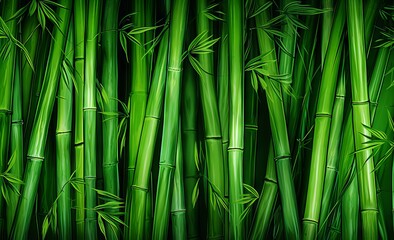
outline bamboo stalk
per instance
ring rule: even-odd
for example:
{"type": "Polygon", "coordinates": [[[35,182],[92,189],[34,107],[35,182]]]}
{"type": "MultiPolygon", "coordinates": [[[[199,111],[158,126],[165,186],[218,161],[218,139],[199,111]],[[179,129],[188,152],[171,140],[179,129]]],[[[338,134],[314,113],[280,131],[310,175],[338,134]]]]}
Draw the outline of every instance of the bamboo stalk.
{"type": "MultiPolygon", "coordinates": [[[[202,112],[204,127],[204,133],[206,153],[206,161],[208,173],[208,178],[210,185],[208,189],[208,220],[207,224],[208,228],[208,239],[215,239],[224,237],[222,220],[224,217],[224,212],[221,206],[215,206],[216,204],[215,194],[223,197],[225,188],[224,183],[223,159],[222,144],[222,139],[217,98],[216,94],[214,74],[213,53],[206,53],[198,56],[201,68],[205,70],[200,75],[199,87],[200,91],[202,112]],[[219,191],[215,193],[214,191],[219,191]]],[[[196,3],[197,19],[196,24],[197,35],[206,33],[209,37],[212,33],[212,25],[209,20],[205,15],[206,7],[207,9],[207,0],[201,0],[196,3]]]]}
{"type": "Polygon", "coordinates": [[[195,74],[190,64],[185,64],[185,67],[182,88],[182,114],[181,116],[183,157],[184,161],[185,202],[186,206],[187,228],[187,239],[199,239],[200,233],[198,217],[200,208],[198,204],[194,205],[193,192],[196,185],[199,181],[198,159],[197,138],[197,98],[195,74]]]}
{"type": "MultiPolygon", "coordinates": [[[[72,77],[65,72],[61,76],[58,89],[58,107],[57,116],[56,139],[56,168],[57,182],[58,206],[59,236],[63,239],[72,239],[71,207],[71,191],[69,181],[71,174],[71,153],[72,125],[73,89],[72,77]]],[[[70,24],[65,51],[65,59],[71,63],[73,63],[74,55],[74,25],[73,22],[70,24]]],[[[65,64],[63,61],[63,67],[65,64]]]]}
{"type": "Polygon", "coordinates": [[[244,238],[244,228],[241,219],[241,215],[243,211],[243,205],[239,202],[242,197],[243,191],[242,180],[243,182],[243,175],[244,127],[244,109],[243,105],[244,99],[244,63],[243,58],[244,54],[243,50],[244,38],[244,0],[228,0],[228,14],[227,19],[228,27],[229,49],[229,83],[230,87],[229,92],[230,101],[229,136],[228,159],[229,182],[230,228],[230,238],[240,239],[244,238]]]}
{"type": "MultiPolygon", "coordinates": [[[[367,141],[370,134],[364,126],[370,127],[370,119],[369,100],[367,86],[366,61],[366,57],[364,33],[363,5],[361,1],[353,0],[348,0],[347,3],[349,43],[350,71],[352,95],[353,117],[353,127],[356,151],[363,149],[363,142],[367,141]]],[[[360,201],[363,239],[377,239],[378,235],[377,222],[377,210],[376,188],[373,157],[371,157],[372,149],[356,153],[357,178],[359,183],[360,201]]]]}
{"type": "Polygon", "coordinates": [[[97,54],[97,36],[99,28],[99,17],[101,13],[101,0],[94,0],[88,2],[87,11],[86,34],[85,63],[85,71],[84,100],[83,106],[84,128],[84,141],[85,145],[84,160],[85,197],[85,223],[84,230],[86,239],[97,239],[97,215],[94,209],[97,203],[95,190],[96,186],[97,176],[96,166],[98,154],[97,153],[97,128],[96,117],[97,109],[96,96],[97,92],[96,87],[96,68],[97,64],[96,60],[97,54]]]}
{"type": "MultiPolygon", "coordinates": [[[[12,97],[13,93],[14,77],[13,79],[16,53],[16,47],[11,41],[11,39],[0,39],[0,47],[2,48],[7,44],[9,44],[9,53],[7,57],[0,59],[0,73],[2,73],[2,77],[0,79],[0,84],[3,94],[0,95],[0,172],[3,172],[8,161],[8,156],[9,140],[11,128],[12,97]]],[[[18,5],[18,1],[14,0],[3,2],[2,7],[2,20],[7,21],[6,24],[13,37],[16,37],[17,31],[16,19],[8,21],[17,10],[18,5]]],[[[4,218],[4,201],[2,196],[0,199],[0,236],[5,236],[6,230],[6,222],[4,218]]],[[[0,184],[4,181],[1,177],[0,184]]]]}
{"type": "MultiPolygon", "coordinates": [[[[75,51],[74,60],[76,85],[75,98],[75,128],[74,143],[75,175],[76,179],[83,180],[84,178],[84,154],[85,150],[84,135],[84,125],[83,112],[85,76],[85,20],[86,5],[84,0],[75,0],[74,5],[74,14],[73,16],[75,24],[74,30],[75,44],[75,51]]],[[[84,239],[85,205],[85,190],[83,184],[78,184],[78,191],[75,192],[76,198],[76,211],[75,215],[76,227],[76,235],[77,239],[84,239]]]]}
{"type": "Polygon", "coordinates": [[[182,137],[181,126],[179,126],[178,137],[177,149],[176,156],[176,167],[174,175],[174,182],[173,189],[174,187],[172,198],[171,209],[172,231],[173,239],[177,239],[182,240],[187,238],[186,215],[186,211],[184,191],[184,183],[183,170],[184,172],[183,163],[182,137]]]}
{"type": "MultiPolygon", "coordinates": [[[[115,31],[118,24],[118,16],[120,0],[106,1],[103,16],[102,50],[102,84],[108,96],[108,102],[104,102],[104,111],[111,113],[118,113],[118,53],[118,33],[115,31]]],[[[103,114],[102,119],[103,143],[103,168],[104,190],[117,196],[120,194],[120,188],[118,164],[119,159],[118,154],[118,140],[117,136],[118,130],[118,118],[108,115],[103,114]]],[[[112,228],[108,222],[106,226],[107,239],[118,239],[120,235],[119,231],[112,228]]],[[[111,209],[112,210],[108,210],[110,214],[116,214],[120,211],[111,209]]]]}

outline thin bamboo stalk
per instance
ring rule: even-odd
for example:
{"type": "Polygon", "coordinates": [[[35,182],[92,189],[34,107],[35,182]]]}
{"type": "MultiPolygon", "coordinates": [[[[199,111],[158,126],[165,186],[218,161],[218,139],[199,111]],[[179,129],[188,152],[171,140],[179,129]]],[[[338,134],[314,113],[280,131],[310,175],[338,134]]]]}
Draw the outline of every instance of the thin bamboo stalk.
{"type": "MultiPolygon", "coordinates": [[[[65,70],[60,79],[58,91],[58,97],[56,137],[56,174],[57,178],[56,185],[57,183],[58,204],[57,202],[58,210],[59,236],[63,239],[72,239],[71,206],[71,187],[68,182],[71,175],[71,153],[72,125],[73,93],[73,89],[72,76],[68,75],[65,70]]],[[[74,25],[72,21],[70,25],[68,33],[65,51],[65,59],[71,63],[73,63],[74,55],[74,25]]]]}
{"type": "MultiPolygon", "coordinates": [[[[108,101],[104,103],[104,112],[114,113],[118,113],[118,34],[116,30],[118,23],[118,16],[120,0],[106,1],[103,16],[103,29],[101,46],[102,44],[102,84],[108,96],[108,101]]],[[[119,159],[118,152],[118,140],[117,136],[118,130],[118,118],[108,115],[103,114],[102,119],[103,143],[103,168],[104,190],[117,196],[120,194],[120,188],[118,164],[119,159]]],[[[106,225],[106,233],[108,239],[118,239],[120,235],[120,232],[115,230],[115,232],[108,222],[106,225]]],[[[112,209],[107,211],[111,214],[115,214],[119,212],[118,210],[112,209]]]]}
{"type": "MultiPolygon", "coordinates": [[[[84,152],[85,147],[84,138],[84,126],[83,111],[84,95],[85,73],[85,21],[86,1],[82,0],[75,0],[74,5],[73,14],[74,22],[79,23],[74,26],[75,35],[75,53],[74,60],[76,85],[75,98],[75,116],[74,153],[75,169],[76,173],[75,175],[76,179],[83,180],[84,178],[84,152]]],[[[79,191],[75,191],[76,199],[76,213],[75,217],[76,225],[76,235],[77,239],[83,239],[84,237],[85,204],[85,190],[83,184],[77,184],[79,191]]]]}

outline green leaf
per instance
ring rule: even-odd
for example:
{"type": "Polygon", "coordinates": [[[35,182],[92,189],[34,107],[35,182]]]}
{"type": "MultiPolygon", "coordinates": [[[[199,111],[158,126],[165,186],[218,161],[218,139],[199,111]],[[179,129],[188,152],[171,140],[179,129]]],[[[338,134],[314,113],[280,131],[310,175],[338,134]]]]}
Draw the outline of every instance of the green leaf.
{"type": "Polygon", "coordinates": [[[127,42],[126,35],[124,31],[120,31],[119,38],[121,45],[122,48],[126,56],[127,63],[128,61],[129,63],[128,53],[127,46],[127,42]]]}
{"type": "Polygon", "coordinates": [[[194,187],[193,186],[192,196],[192,200],[193,208],[194,208],[197,202],[199,194],[199,184],[200,178],[198,178],[194,187]]]}
{"type": "Polygon", "coordinates": [[[250,18],[253,18],[257,16],[263,12],[265,11],[272,6],[273,2],[271,1],[269,1],[267,2],[259,7],[259,8],[255,10],[253,14],[250,14],[252,15],[248,17],[250,18]]]}
{"type": "Polygon", "coordinates": [[[100,214],[98,216],[98,223],[100,230],[104,236],[105,239],[107,239],[106,232],[105,228],[104,223],[100,214]]]}

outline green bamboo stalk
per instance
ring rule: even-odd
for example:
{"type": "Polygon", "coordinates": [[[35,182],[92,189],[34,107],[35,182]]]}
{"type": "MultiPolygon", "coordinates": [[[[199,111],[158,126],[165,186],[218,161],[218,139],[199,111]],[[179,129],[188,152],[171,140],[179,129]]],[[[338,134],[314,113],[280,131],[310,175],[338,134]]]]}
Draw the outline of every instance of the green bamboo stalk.
{"type": "Polygon", "coordinates": [[[152,165],[155,146],[159,129],[159,124],[162,113],[166,80],[167,59],[168,51],[168,30],[166,30],[160,43],[157,61],[153,75],[152,85],[149,94],[147,108],[143,126],[141,141],[138,155],[135,174],[136,173],[131,190],[132,192],[131,206],[126,206],[126,214],[134,221],[125,223],[129,227],[125,228],[126,236],[133,236],[137,238],[142,238],[143,234],[147,193],[149,188],[150,188],[149,183],[152,165]]]}
{"type": "Polygon", "coordinates": [[[153,231],[152,235],[154,239],[164,239],[167,235],[170,212],[170,207],[173,184],[173,178],[175,163],[177,136],[176,132],[179,126],[180,100],[182,65],[182,54],[184,41],[184,37],[186,30],[188,7],[188,0],[174,0],[172,3],[170,17],[169,42],[167,74],[167,79],[165,95],[163,129],[162,142],[160,156],[160,163],[155,208],[154,214],[153,231]]]}
{"type": "Polygon", "coordinates": [[[288,118],[289,141],[290,143],[293,152],[296,145],[296,138],[297,136],[302,114],[301,114],[300,110],[304,101],[304,96],[306,92],[308,81],[305,81],[310,61],[314,56],[314,51],[317,40],[317,25],[316,16],[307,16],[305,21],[305,25],[309,28],[303,31],[300,39],[300,43],[299,50],[296,55],[295,61],[293,83],[292,87],[294,96],[290,100],[290,106],[288,118]]]}
{"type": "Polygon", "coordinates": [[[200,233],[198,218],[199,212],[199,204],[194,205],[193,192],[194,189],[199,180],[198,160],[197,137],[197,98],[195,73],[190,65],[185,63],[185,67],[182,88],[182,107],[181,111],[182,113],[181,117],[182,135],[182,142],[184,165],[185,198],[187,223],[187,239],[199,239],[200,233]]]}
{"type": "MultiPolygon", "coordinates": [[[[84,126],[83,113],[85,73],[85,16],[86,8],[85,1],[81,0],[75,0],[74,5],[74,22],[77,23],[74,27],[75,35],[75,57],[74,61],[75,69],[76,88],[75,95],[75,128],[74,143],[75,175],[76,179],[83,180],[84,178],[84,150],[85,146],[84,139],[84,126]]],[[[85,205],[85,190],[83,184],[77,184],[79,191],[75,191],[76,199],[76,213],[75,217],[76,225],[76,235],[77,239],[84,239],[85,205]]]]}
{"type": "Polygon", "coordinates": [[[228,149],[229,175],[229,180],[230,230],[230,238],[239,239],[244,238],[244,228],[241,219],[241,215],[243,211],[243,205],[239,202],[242,197],[243,191],[243,161],[244,141],[243,137],[244,133],[244,109],[243,105],[244,99],[244,63],[243,58],[244,54],[243,49],[244,39],[243,41],[244,31],[244,0],[228,0],[228,12],[227,16],[229,47],[229,83],[230,87],[229,91],[230,103],[229,114],[230,112],[229,123],[229,145],[228,149]]]}
{"type": "Polygon", "coordinates": [[[321,40],[321,60],[322,66],[323,68],[326,53],[329,42],[333,20],[334,14],[334,1],[332,0],[323,0],[322,2],[322,6],[323,10],[326,10],[322,15],[321,40]]]}
{"type": "MultiPolygon", "coordinates": [[[[73,89],[72,76],[68,75],[64,69],[64,74],[61,75],[58,91],[58,97],[56,137],[56,173],[57,179],[56,179],[58,199],[58,216],[59,236],[63,239],[72,239],[71,207],[71,191],[69,181],[71,174],[71,153],[72,125],[73,93],[73,89]]],[[[71,23],[69,28],[65,52],[65,59],[71,63],[73,62],[74,56],[74,32],[73,23],[71,23]]]]}
{"type": "MultiPolygon", "coordinates": [[[[214,74],[213,53],[208,53],[199,55],[198,58],[201,68],[205,70],[200,73],[199,87],[200,91],[202,112],[204,127],[204,133],[206,154],[205,154],[208,173],[208,179],[211,185],[208,189],[208,218],[207,222],[208,230],[208,239],[215,239],[224,237],[223,230],[224,209],[220,209],[222,206],[216,206],[216,199],[214,191],[220,196],[223,197],[224,191],[224,177],[222,143],[222,139],[217,97],[216,94],[214,74]]],[[[207,6],[207,0],[201,0],[196,3],[197,19],[196,24],[197,35],[203,34],[212,35],[212,25],[206,16],[205,13],[207,6]]]]}
{"type": "Polygon", "coordinates": [[[96,191],[93,189],[96,188],[96,164],[97,160],[96,145],[97,141],[96,124],[96,115],[97,109],[96,96],[97,92],[96,88],[97,44],[98,40],[97,37],[99,25],[99,18],[101,11],[101,1],[97,0],[89,1],[87,11],[86,34],[85,63],[85,74],[84,97],[83,109],[84,125],[84,138],[85,142],[84,163],[85,195],[85,237],[87,239],[97,239],[97,214],[93,209],[96,205],[96,191]]]}
{"type": "MultiPolygon", "coordinates": [[[[224,176],[224,197],[228,202],[229,192],[228,167],[228,154],[227,150],[229,145],[229,82],[229,68],[228,64],[229,60],[228,55],[228,28],[224,22],[221,27],[221,36],[219,50],[218,68],[217,77],[217,91],[219,111],[219,115],[221,127],[222,139],[222,144],[224,176]]],[[[224,214],[224,233],[225,239],[229,239],[229,213],[226,211],[224,214]]]]}
{"type": "MultiPolygon", "coordinates": [[[[9,141],[11,126],[12,98],[13,93],[14,77],[13,78],[16,53],[16,46],[8,39],[0,39],[0,47],[2,47],[6,44],[10,44],[10,51],[7,57],[0,59],[0,71],[1,73],[0,84],[3,94],[0,95],[0,172],[3,172],[8,161],[8,155],[9,141]]],[[[13,37],[16,37],[17,31],[17,20],[6,21],[17,11],[18,1],[14,0],[3,2],[2,7],[2,19],[7,22],[6,24],[13,37]]],[[[6,230],[5,224],[6,224],[3,214],[4,208],[3,196],[0,199],[0,236],[5,236],[6,230]]],[[[3,180],[1,177],[0,184],[2,184],[3,180]]]]}
{"type": "Polygon", "coordinates": [[[186,209],[184,192],[184,183],[183,170],[184,172],[183,161],[182,137],[181,126],[179,126],[178,137],[177,149],[176,154],[176,167],[174,175],[174,181],[173,190],[171,211],[172,229],[172,233],[173,239],[178,240],[176,239],[182,240],[187,239],[186,214],[186,209]]]}
{"type": "MultiPolygon", "coordinates": [[[[36,53],[38,49],[40,37],[40,28],[38,28],[38,21],[36,16],[27,16],[22,25],[22,41],[26,49],[29,53],[30,58],[34,62],[36,58],[36,53]]],[[[23,95],[22,94],[23,104],[23,118],[26,122],[29,113],[35,113],[32,111],[30,111],[33,90],[32,86],[33,78],[33,69],[29,65],[26,59],[22,57],[21,64],[23,83],[22,91],[23,95]]]]}
{"type": "Polygon", "coordinates": [[[72,1],[68,0],[63,0],[59,2],[65,8],[58,8],[57,13],[61,20],[59,29],[55,27],[52,34],[54,39],[51,43],[51,49],[45,76],[44,84],[38,105],[35,121],[34,121],[32,133],[30,139],[27,157],[28,161],[25,169],[24,182],[22,193],[18,206],[17,211],[11,232],[11,239],[26,239],[32,214],[35,196],[36,196],[41,169],[44,158],[44,152],[51,114],[53,109],[60,72],[60,68],[63,55],[71,12],[72,1]]]}
{"type": "MultiPolygon", "coordinates": [[[[11,174],[18,179],[23,179],[23,168],[24,164],[23,159],[23,129],[22,106],[22,86],[20,64],[20,58],[18,54],[16,57],[14,88],[13,89],[13,99],[12,122],[10,140],[10,153],[13,158],[14,163],[10,171],[11,174]]],[[[18,194],[14,192],[10,192],[9,201],[7,205],[6,214],[7,222],[6,220],[7,232],[7,236],[9,236],[16,211],[19,198],[18,194]]],[[[16,189],[19,191],[21,187],[20,185],[15,185],[16,189]]]]}
{"type": "Polygon", "coordinates": [[[374,121],[376,111],[378,106],[378,102],[380,97],[380,93],[382,90],[383,83],[384,81],[384,77],[387,67],[387,63],[389,62],[390,50],[389,48],[380,48],[377,57],[375,61],[375,66],[371,76],[371,79],[368,88],[368,93],[370,97],[371,120],[371,123],[375,122],[374,121]]]}
{"type": "MultiPolygon", "coordinates": [[[[280,49],[279,54],[279,72],[281,75],[290,76],[290,78],[283,80],[281,86],[282,88],[284,109],[287,119],[289,119],[287,115],[288,115],[290,107],[290,101],[291,101],[290,97],[291,87],[293,79],[293,71],[295,55],[296,44],[297,30],[290,21],[286,21],[281,28],[281,32],[286,35],[281,39],[283,43],[283,49],[280,49]]],[[[281,0],[280,3],[281,8],[284,9],[287,5],[292,3],[295,0],[281,0]]],[[[298,16],[292,16],[296,18],[298,16]]]]}
{"type": "Polygon", "coordinates": [[[341,71],[336,92],[335,101],[332,114],[332,120],[331,127],[329,135],[329,143],[327,153],[327,163],[324,183],[323,187],[322,204],[320,215],[319,230],[319,236],[324,236],[320,234],[324,234],[327,224],[327,218],[330,210],[333,205],[331,199],[333,198],[335,181],[338,171],[340,142],[343,124],[346,87],[345,63],[345,59],[343,56],[341,71]]]}
{"type": "Polygon", "coordinates": [[[255,213],[251,229],[250,236],[249,234],[250,239],[263,239],[267,237],[267,233],[274,214],[274,207],[277,200],[278,192],[278,185],[275,167],[274,150],[272,141],[270,141],[270,145],[269,149],[267,165],[266,171],[263,188],[261,192],[261,196],[255,213]]]}
{"type": "Polygon", "coordinates": [[[343,40],[343,32],[345,21],[345,5],[344,1],[340,1],[337,7],[331,32],[329,44],[327,50],[323,71],[317,106],[314,131],[313,144],[311,163],[306,204],[303,221],[303,237],[306,239],[313,239],[317,236],[322,200],[324,179],[326,166],[328,143],[329,145],[329,138],[331,119],[333,109],[337,79],[342,52],[343,40]]]}
{"type": "MultiPolygon", "coordinates": [[[[103,16],[103,29],[101,45],[102,45],[102,84],[108,96],[108,101],[104,103],[104,111],[111,113],[118,113],[118,34],[116,30],[118,25],[118,15],[120,4],[120,0],[106,1],[103,16]]],[[[118,162],[118,140],[117,136],[118,130],[118,118],[111,116],[111,114],[107,115],[104,113],[102,117],[103,143],[103,168],[104,190],[117,196],[120,194],[118,162]]],[[[107,239],[118,239],[120,234],[119,231],[114,231],[112,227],[107,222],[106,227],[107,239]]],[[[112,214],[116,214],[118,210],[107,210],[112,214]]]]}
{"type": "MultiPolygon", "coordinates": [[[[273,141],[275,161],[280,194],[284,215],[283,215],[286,237],[289,238],[299,239],[300,235],[298,213],[294,183],[292,177],[292,169],[290,165],[290,149],[287,131],[284,109],[282,99],[282,95],[280,83],[270,78],[271,77],[278,76],[278,69],[276,59],[275,46],[271,37],[262,29],[258,29],[257,31],[260,50],[260,55],[266,55],[266,57],[269,61],[265,66],[270,76],[266,76],[265,80],[267,83],[266,93],[269,112],[269,116],[273,141]]],[[[264,24],[269,20],[269,16],[266,10],[256,17],[256,27],[262,26],[264,24]]],[[[267,2],[265,1],[259,1],[257,7],[259,7],[267,2]]]]}
{"type": "MultiPolygon", "coordinates": [[[[139,41],[141,45],[138,45],[134,43],[131,46],[132,72],[131,78],[130,107],[130,120],[129,127],[130,125],[129,138],[129,151],[128,174],[128,192],[132,184],[136,166],[137,156],[145,113],[146,109],[148,92],[148,87],[149,87],[147,58],[145,56],[145,50],[144,46],[145,42],[145,33],[136,34],[135,38],[139,41]]],[[[135,13],[133,24],[137,27],[145,27],[145,0],[134,0],[133,10],[135,13]]],[[[127,196],[129,200],[131,196],[127,196]]]]}
{"type": "MultiPolygon", "coordinates": [[[[363,148],[363,142],[367,141],[370,134],[365,126],[370,127],[370,120],[369,99],[367,89],[366,56],[364,34],[364,29],[363,6],[362,1],[352,0],[347,0],[347,7],[349,46],[350,70],[352,95],[353,117],[353,128],[356,152],[363,148]]],[[[356,162],[357,174],[359,185],[363,239],[377,239],[378,235],[377,218],[377,210],[376,188],[373,159],[371,156],[373,150],[367,150],[356,153],[356,162]]]]}

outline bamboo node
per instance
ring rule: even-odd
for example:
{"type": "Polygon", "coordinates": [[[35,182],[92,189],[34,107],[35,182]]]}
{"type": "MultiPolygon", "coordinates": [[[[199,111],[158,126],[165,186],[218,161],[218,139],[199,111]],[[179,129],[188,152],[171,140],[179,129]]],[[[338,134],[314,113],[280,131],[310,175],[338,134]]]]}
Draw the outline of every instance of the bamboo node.
{"type": "Polygon", "coordinates": [[[140,190],[145,192],[149,192],[149,189],[147,188],[136,185],[132,185],[131,188],[133,189],[140,190]]]}
{"type": "Polygon", "coordinates": [[[289,155],[284,155],[282,156],[278,156],[274,158],[275,163],[276,162],[282,160],[291,159],[291,156],[289,155]]]}
{"type": "Polygon", "coordinates": [[[168,71],[177,72],[182,72],[183,69],[182,68],[172,67],[168,67],[168,69],[167,67],[168,71]]]}

